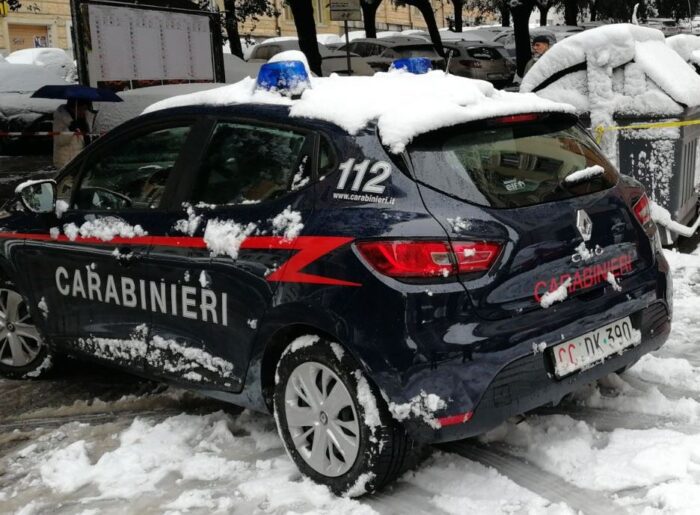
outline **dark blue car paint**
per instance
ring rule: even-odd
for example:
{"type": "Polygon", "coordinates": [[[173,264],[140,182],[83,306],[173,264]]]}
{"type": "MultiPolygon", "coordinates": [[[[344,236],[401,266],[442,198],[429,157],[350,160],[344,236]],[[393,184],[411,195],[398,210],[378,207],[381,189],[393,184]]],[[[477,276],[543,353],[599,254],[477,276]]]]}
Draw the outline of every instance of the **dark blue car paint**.
{"type": "Polygon", "coordinates": [[[208,138],[216,119],[233,119],[291,126],[322,135],[333,144],[336,161],[333,173],[316,176],[317,140],[310,185],[264,204],[196,209],[203,219],[193,237],[201,239],[207,220],[216,218],[264,224],[288,206],[303,213],[303,236],[326,237],[453,240],[476,238],[505,244],[496,266],[488,274],[430,281],[403,282],[381,275],[366,264],[352,242],[336,248],[303,268],[303,273],[361,284],[357,286],[267,281],[268,270],[289,260],[299,249],[242,249],[236,261],[226,256],[211,257],[209,249],[119,244],[121,251],[135,259],[114,259],[114,243],[91,244],[13,239],[7,232],[47,235],[51,227],[73,221],[80,224],[86,212],[67,212],[62,219],[14,211],[0,220],[3,233],[0,266],[35,306],[43,296],[51,306],[61,302],[55,291],[54,274],[57,266],[88,267],[95,263],[98,270],[183,283],[186,270],[196,278],[205,270],[215,286],[230,293],[230,325],[225,327],[93,302],[60,303],[64,312],[36,318],[41,331],[61,350],[79,354],[75,339],[89,335],[117,338],[132,338],[135,325],[148,323],[147,341],[156,335],[196,348],[201,348],[234,364],[232,377],[206,377],[207,384],[187,382],[180,374],[154,369],[144,360],[114,363],[146,376],[187,384],[212,396],[258,410],[268,410],[276,358],[291,337],[317,331],[340,343],[353,355],[390,402],[404,403],[422,392],[438,394],[448,405],[437,417],[474,412],[471,422],[436,430],[414,418],[404,422],[413,436],[423,441],[443,441],[473,435],[493,427],[505,417],[560,399],[563,395],[607,373],[623,367],[664,343],[670,329],[668,302],[668,266],[627,207],[641,189],[623,179],[614,188],[591,195],[514,210],[501,210],[474,206],[415,182],[408,159],[386,153],[373,126],[352,137],[332,124],[306,119],[288,119],[286,107],[256,106],[178,108],[143,116],[120,127],[88,149],[62,172],[71,172],[91,155],[118,144],[120,136],[176,118],[198,123],[167,185],[164,209],[118,213],[128,223],[141,225],[151,236],[182,237],[172,226],[186,215],[181,203],[188,201],[208,138]],[[632,244],[638,249],[634,273],[621,279],[622,291],[616,293],[608,283],[577,293],[544,311],[533,299],[532,288],[538,276],[556,276],[572,268],[571,253],[581,241],[570,218],[582,207],[589,211],[596,226],[611,226],[595,240],[609,256],[632,244]],[[533,353],[533,345],[544,341],[549,347],[628,315],[642,324],[642,311],[653,305],[661,306],[664,321],[638,346],[595,367],[560,380],[554,379],[549,353],[533,353]],[[337,200],[338,165],[348,159],[392,162],[393,169],[386,193],[394,202],[385,204],[337,200]],[[489,390],[517,360],[528,360],[542,387],[524,400],[501,403],[498,408],[481,408],[500,395],[489,390]],[[458,216],[471,220],[469,231],[456,232],[448,219],[458,216]],[[615,225],[608,217],[612,208],[620,219],[615,225]],[[246,321],[256,319],[255,329],[246,321]]]}

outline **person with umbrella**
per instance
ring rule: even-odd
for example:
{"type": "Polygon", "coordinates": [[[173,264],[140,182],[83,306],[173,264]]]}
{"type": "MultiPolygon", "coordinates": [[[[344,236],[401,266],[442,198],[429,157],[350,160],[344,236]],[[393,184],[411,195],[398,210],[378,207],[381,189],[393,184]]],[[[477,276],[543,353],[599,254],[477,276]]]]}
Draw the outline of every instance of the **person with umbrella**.
{"type": "Polygon", "coordinates": [[[81,152],[83,148],[89,144],[91,136],[96,113],[92,109],[91,101],[81,99],[69,98],[66,104],[60,105],[54,113],[53,120],[53,131],[61,134],[54,135],[53,145],[53,162],[55,167],[59,169],[69,162],[81,152]],[[75,134],[66,134],[70,132],[75,134]]]}
{"type": "Polygon", "coordinates": [[[54,165],[60,169],[81,152],[91,141],[96,112],[92,110],[92,101],[121,102],[122,100],[113,91],[74,84],[72,85],[52,85],[44,86],[36,91],[32,96],[36,98],[54,98],[67,99],[67,103],[60,105],[54,113],[53,126],[53,131],[58,134],[54,135],[53,156],[54,165]]]}

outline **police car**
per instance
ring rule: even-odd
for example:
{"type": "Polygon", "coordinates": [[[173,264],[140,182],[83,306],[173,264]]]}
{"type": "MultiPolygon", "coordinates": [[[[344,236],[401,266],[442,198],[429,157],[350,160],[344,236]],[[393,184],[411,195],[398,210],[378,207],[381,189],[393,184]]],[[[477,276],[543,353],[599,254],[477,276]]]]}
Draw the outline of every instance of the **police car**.
{"type": "Polygon", "coordinates": [[[24,182],[1,216],[0,371],[10,378],[37,377],[50,368],[52,356],[63,354],[91,358],[145,376],[195,388],[205,394],[253,409],[273,412],[287,451],[303,473],[339,493],[358,495],[384,486],[414,462],[426,444],[479,435],[514,415],[554,402],[588,383],[625,368],[664,343],[670,331],[671,291],[669,270],[660,248],[646,195],[637,181],[618,174],[567,107],[528,96],[494,91],[488,83],[449,76],[440,71],[413,75],[401,69],[372,77],[307,79],[302,62],[266,64],[258,79],[165,102],[95,142],[52,180],[24,182]]]}

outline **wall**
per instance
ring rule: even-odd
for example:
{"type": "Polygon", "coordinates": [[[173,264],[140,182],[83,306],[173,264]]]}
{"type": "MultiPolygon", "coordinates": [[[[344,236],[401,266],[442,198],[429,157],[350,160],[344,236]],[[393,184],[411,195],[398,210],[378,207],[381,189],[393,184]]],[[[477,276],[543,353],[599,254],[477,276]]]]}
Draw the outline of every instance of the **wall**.
{"type": "MultiPolygon", "coordinates": [[[[72,47],[69,34],[71,18],[69,0],[23,0],[19,11],[11,12],[5,17],[0,17],[0,53],[7,55],[13,45],[10,36],[10,25],[37,25],[46,27],[48,35],[47,46],[68,49],[72,47]]],[[[33,46],[33,42],[27,41],[23,45],[18,41],[14,42],[20,46],[33,46]]]]}

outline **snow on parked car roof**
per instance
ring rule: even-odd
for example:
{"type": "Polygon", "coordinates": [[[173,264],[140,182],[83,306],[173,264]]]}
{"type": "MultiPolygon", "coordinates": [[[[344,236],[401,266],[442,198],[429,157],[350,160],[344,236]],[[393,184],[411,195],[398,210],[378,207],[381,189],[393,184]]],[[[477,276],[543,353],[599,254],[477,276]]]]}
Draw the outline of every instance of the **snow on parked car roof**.
{"type": "Polygon", "coordinates": [[[317,119],[334,123],[354,135],[372,121],[376,121],[382,142],[394,152],[401,152],[415,136],[444,127],[494,117],[537,112],[574,112],[574,107],[544,99],[532,94],[511,93],[497,90],[488,82],[447,75],[441,71],[433,71],[423,75],[414,75],[404,71],[393,71],[367,76],[311,78],[311,87],[305,90],[299,99],[294,100],[273,92],[256,90],[256,79],[248,78],[229,86],[167,99],[150,106],[144,113],[172,107],[190,105],[229,105],[247,103],[290,105],[290,116],[317,119]]]}
{"type": "Polygon", "coordinates": [[[0,93],[32,93],[39,88],[45,85],[54,84],[64,84],[68,83],[60,74],[52,70],[39,66],[27,64],[13,64],[9,62],[0,62],[0,93]]]}
{"type": "MultiPolygon", "coordinates": [[[[521,91],[530,92],[542,88],[541,94],[547,98],[575,103],[580,110],[588,110],[590,106],[579,96],[583,93],[593,93],[590,97],[596,97],[599,92],[583,91],[574,84],[564,81],[557,86],[556,74],[564,74],[573,67],[585,64],[589,74],[594,68],[611,71],[622,66],[637,65],[634,79],[640,72],[654,83],[640,90],[635,85],[626,91],[623,83],[624,96],[631,97],[640,96],[639,102],[623,102],[624,106],[633,112],[673,114],[679,108],[670,106],[668,100],[687,106],[700,105],[700,78],[679,55],[666,45],[664,35],[658,30],[627,24],[616,24],[591,29],[572,36],[554,46],[539,59],[522,81],[521,91]],[[655,93],[656,98],[642,97],[647,89],[660,90],[667,98],[655,93]],[[541,87],[548,81],[553,82],[551,86],[541,87]]],[[[625,76],[622,81],[628,81],[633,77],[625,76]]]]}
{"type": "Polygon", "coordinates": [[[700,37],[689,34],[679,34],[677,35],[671,36],[666,39],[666,44],[679,54],[686,62],[700,64],[700,37]]]}

